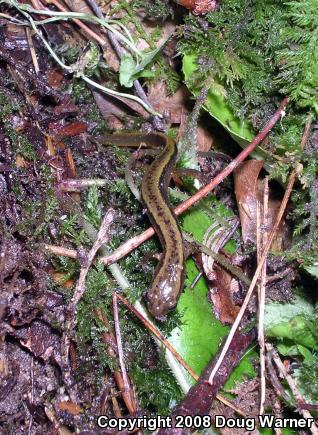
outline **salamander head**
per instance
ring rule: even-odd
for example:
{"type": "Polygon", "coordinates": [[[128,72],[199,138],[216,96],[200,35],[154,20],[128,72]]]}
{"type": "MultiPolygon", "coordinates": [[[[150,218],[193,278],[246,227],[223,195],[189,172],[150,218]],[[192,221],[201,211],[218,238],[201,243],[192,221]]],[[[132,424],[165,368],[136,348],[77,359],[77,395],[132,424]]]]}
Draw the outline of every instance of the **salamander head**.
{"type": "Polygon", "coordinates": [[[164,281],[158,286],[152,286],[148,292],[146,297],[148,309],[153,316],[158,320],[162,321],[166,320],[166,316],[168,312],[172,310],[176,305],[177,301],[177,297],[172,290],[169,285],[169,281],[164,281]]]}

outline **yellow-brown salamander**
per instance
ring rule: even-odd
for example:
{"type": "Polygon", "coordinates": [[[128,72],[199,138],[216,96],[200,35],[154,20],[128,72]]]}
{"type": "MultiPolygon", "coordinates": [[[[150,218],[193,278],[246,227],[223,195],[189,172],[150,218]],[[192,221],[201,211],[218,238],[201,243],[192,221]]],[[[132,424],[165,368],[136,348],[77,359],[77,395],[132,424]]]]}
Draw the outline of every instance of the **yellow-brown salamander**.
{"type": "Polygon", "coordinates": [[[177,157],[177,148],[174,140],[160,133],[145,134],[141,133],[123,133],[103,136],[103,142],[130,147],[138,147],[142,144],[152,148],[158,148],[159,152],[144,174],[141,185],[141,194],[142,200],[147,209],[147,213],[161,243],[163,250],[162,256],[155,270],[150,288],[147,293],[147,301],[148,309],[155,318],[162,320],[169,311],[176,305],[183,286],[184,278],[184,263],[185,259],[182,235],[175,214],[168,203],[167,192],[172,170],[175,165],[177,157]]]}

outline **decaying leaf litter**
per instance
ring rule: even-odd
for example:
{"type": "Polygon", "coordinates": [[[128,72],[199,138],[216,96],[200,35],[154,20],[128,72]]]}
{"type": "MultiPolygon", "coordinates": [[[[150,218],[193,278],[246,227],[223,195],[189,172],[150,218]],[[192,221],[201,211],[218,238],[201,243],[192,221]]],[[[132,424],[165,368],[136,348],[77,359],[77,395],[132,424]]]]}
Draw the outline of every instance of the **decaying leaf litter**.
{"type": "MultiPolygon", "coordinates": [[[[147,9],[139,0],[106,2],[19,2],[1,1],[1,81],[0,168],[1,246],[0,273],[1,353],[0,422],[3,433],[113,433],[96,427],[96,415],[114,417],[204,414],[253,417],[264,411],[274,416],[317,417],[317,314],[315,288],[317,277],[317,92],[316,79],[318,26],[314,0],[295,2],[225,0],[221,2],[187,2],[183,6],[163,0],[151,0],[147,9]],[[141,160],[128,149],[101,145],[102,134],[120,131],[164,132],[178,141],[178,165],[169,188],[169,199],[179,218],[184,240],[192,243],[186,266],[184,289],[175,310],[155,326],[145,318],[144,296],[150,283],[161,248],[142,206],[131,193],[132,184],[138,190],[145,168],[154,158],[145,152],[141,160]],[[128,159],[132,183],[126,181],[128,159]]],[[[174,428],[166,433],[188,433],[174,428]]],[[[314,424],[310,432],[318,433],[314,424]]],[[[225,433],[234,429],[219,429],[225,433]]]]}

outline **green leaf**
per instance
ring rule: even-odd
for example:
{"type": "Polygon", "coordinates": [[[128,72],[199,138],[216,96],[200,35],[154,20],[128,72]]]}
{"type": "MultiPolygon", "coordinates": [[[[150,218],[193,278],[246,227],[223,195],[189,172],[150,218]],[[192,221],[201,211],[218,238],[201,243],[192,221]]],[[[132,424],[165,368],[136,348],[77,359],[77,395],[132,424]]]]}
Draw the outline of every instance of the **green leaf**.
{"type": "Polygon", "coordinates": [[[265,309],[265,314],[264,323],[265,329],[269,329],[274,326],[287,322],[291,320],[296,316],[300,315],[304,315],[313,316],[314,308],[310,302],[309,302],[303,297],[297,294],[292,301],[284,304],[282,303],[273,302],[266,304],[265,309]]]}
{"type": "Polygon", "coordinates": [[[313,361],[313,355],[311,351],[305,347],[301,345],[297,345],[297,347],[300,355],[301,354],[303,356],[304,360],[305,360],[309,363],[312,363],[313,361]]]}
{"type": "Polygon", "coordinates": [[[136,67],[137,69],[136,63],[133,57],[129,54],[126,54],[122,57],[119,70],[119,80],[121,85],[128,87],[132,87],[134,78],[133,80],[132,78],[133,76],[136,72],[136,67]]]}
{"type": "Polygon", "coordinates": [[[290,340],[295,343],[299,344],[312,349],[318,350],[318,344],[316,340],[311,331],[311,322],[302,315],[298,315],[292,319],[287,322],[284,322],[274,325],[266,330],[266,335],[270,337],[275,337],[281,340],[286,339],[290,340]]]}
{"type": "Polygon", "coordinates": [[[119,71],[119,78],[120,84],[126,87],[133,87],[133,81],[140,77],[143,71],[153,60],[158,53],[163,47],[167,43],[167,39],[163,44],[154,50],[149,52],[144,55],[141,62],[137,63],[131,54],[125,54],[121,60],[119,71]]]}
{"type": "MultiPolygon", "coordinates": [[[[252,127],[248,122],[240,120],[239,118],[234,115],[234,112],[228,103],[220,82],[210,88],[206,101],[205,108],[210,114],[213,117],[228,131],[235,141],[236,141],[243,147],[247,145],[254,137],[254,133],[252,127]]],[[[195,96],[200,90],[190,83],[191,81],[191,77],[198,69],[196,54],[185,54],[183,58],[183,70],[186,82],[190,90],[195,96]]]]}
{"type": "Polygon", "coordinates": [[[303,356],[304,360],[307,360],[308,362],[312,361],[313,358],[312,353],[308,348],[301,345],[296,345],[292,342],[288,340],[284,340],[284,342],[277,345],[277,348],[280,354],[284,356],[299,356],[299,355],[303,356]]]}
{"type": "Polygon", "coordinates": [[[190,285],[199,272],[193,260],[188,260],[186,264],[186,274],[185,289],[180,298],[177,309],[182,315],[181,320],[183,324],[181,329],[175,329],[172,334],[170,340],[183,357],[197,374],[200,374],[209,361],[216,352],[222,339],[228,333],[228,328],[223,326],[213,315],[211,305],[207,299],[208,290],[205,281],[202,277],[193,290],[190,285]]]}
{"type": "MultiPolygon", "coordinates": [[[[178,304],[177,309],[181,316],[182,326],[173,330],[169,340],[196,373],[199,375],[213,357],[217,352],[222,341],[228,334],[229,328],[225,326],[214,316],[211,304],[208,300],[208,288],[205,279],[201,278],[192,290],[191,285],[199,272],[193,260],[189,259],[186,263],[186,277],[184,291],[181,296],[178,304]]],[[[186,231],[191,233],[198,241],[202,241],[204,234],[207,229],[213,222],[212,218],[204,212],[197,206],[187,212],[182,222],[182,228],[186,231]]],[[[238,367],[236,367],[226,385],[227,388],[232,388],[235,381],[240,380],[245,377],[252,377],[255,373],[249,355],[243,358],[238,367]]],[[[215,199],[204,200],[205,205],[209,205],[211,212],[223,218],[232,214],[226,207],[215,199]]],[[[193,379],[189,377],[189,382],[194,382],[193,379]]]]}

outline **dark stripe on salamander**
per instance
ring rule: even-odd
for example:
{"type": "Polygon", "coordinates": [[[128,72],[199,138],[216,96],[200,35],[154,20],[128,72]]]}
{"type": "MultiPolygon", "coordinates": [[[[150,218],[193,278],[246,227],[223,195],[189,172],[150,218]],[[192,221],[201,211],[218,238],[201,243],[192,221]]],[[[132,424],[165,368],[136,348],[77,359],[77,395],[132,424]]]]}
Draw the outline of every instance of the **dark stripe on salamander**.
{"type": "Polygon", "coordinates": [[[109,135],[104,137],[104,141],[122,146],[129,146],[138,147],[142,142],[152,148],[160,148],[159,154],[149,166],[143,178],[141,188],[142,199],[147,209],[147,213],[162,245],[163,251],[162,257],[155,270],[151,285],[147,293],[147,303],[149,311],[157,318],[163,318],[176,304],[183,286],[184,276],[184,256],[182,235],[176,217],[168,203],[167,194],[167,189],[171,176],[171,172],[175,164],[177,151],[175,142],[171,139],[160,133],[142,134],[138,133],[128,134],[109,135]]]}

